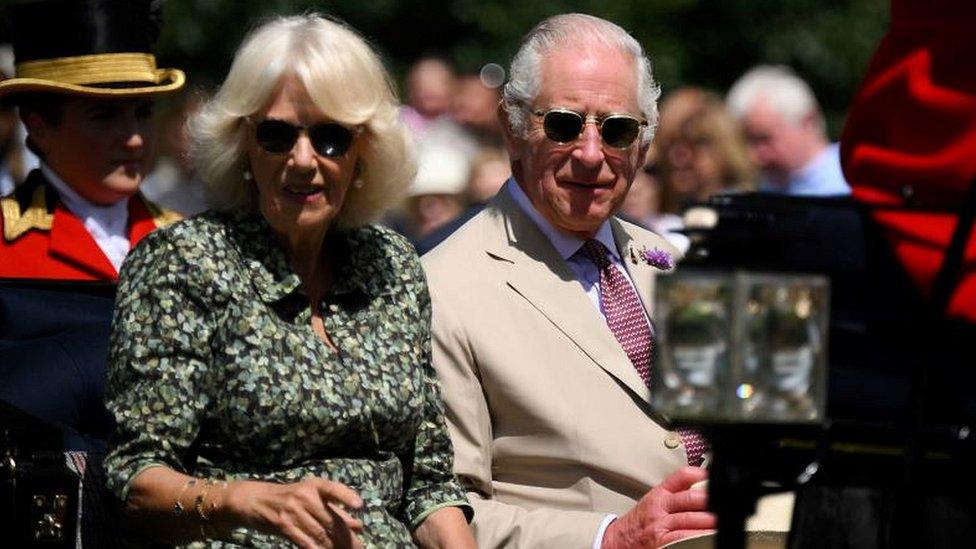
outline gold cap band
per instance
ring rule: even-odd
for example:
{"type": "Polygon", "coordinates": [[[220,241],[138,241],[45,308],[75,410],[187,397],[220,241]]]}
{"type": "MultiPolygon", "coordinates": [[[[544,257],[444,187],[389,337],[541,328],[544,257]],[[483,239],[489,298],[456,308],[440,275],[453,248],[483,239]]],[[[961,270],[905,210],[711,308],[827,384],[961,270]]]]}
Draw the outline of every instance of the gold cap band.
{"type": "Polygon", "coordinates": [[[141,53],[108,53],[47,59],[16,64],[16,78],[23,78],[47,80],[77,85],[113,82],[159,82],[154,55],[141,53]]]}

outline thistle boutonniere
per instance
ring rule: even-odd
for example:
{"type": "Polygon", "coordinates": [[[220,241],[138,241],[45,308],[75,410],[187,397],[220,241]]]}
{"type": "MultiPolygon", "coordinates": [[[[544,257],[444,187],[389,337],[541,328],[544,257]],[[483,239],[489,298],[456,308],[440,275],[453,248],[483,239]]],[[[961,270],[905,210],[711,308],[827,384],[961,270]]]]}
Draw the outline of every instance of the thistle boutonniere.
{"type": "Polygon", "coordinates": [[[668,271],[674,268],[674,260],[669,252],[655,248],[650,250],[643,246],[639,250],[631,247],[630,252],[631,260],[634,264],[643,263],[664,271],[668,271]]]}

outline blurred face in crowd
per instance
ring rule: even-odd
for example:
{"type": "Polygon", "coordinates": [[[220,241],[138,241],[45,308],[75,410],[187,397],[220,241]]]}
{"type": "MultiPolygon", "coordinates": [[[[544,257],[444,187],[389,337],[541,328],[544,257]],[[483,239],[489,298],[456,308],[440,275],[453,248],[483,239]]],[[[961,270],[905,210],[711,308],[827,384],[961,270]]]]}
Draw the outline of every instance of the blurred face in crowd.
{"type": "Polygon", "coordinates": [[[410,198],[408,206],[415,235],[422,238],[430,234],[453,220],[464,211],[463,196],[455,194],[427,194],[410,198]]]}
{"type": "MultiPolygon", "coordinates": [[[[541,215],[560,230],[586,238],[592,236],[620,205],[646,153],[639,136],[626,148],[615,148],[603,143],[597,124],[592,121],[586,123],[580,136],[569,143],[559,143],[547,138],[543,130],[541,117],[530,115],[528,137],[523,139],[508,132],[506,138],[516,179],[541,215]]],[[[559,108],[599,117],[611,113],[627,114],[639,119],[644,119],[638,107],[635,62],[628,54],[615,49],[598,46],[584,47],[555,48],[542,61],[540,90],[529,110],[542,111],[559,108]]]]}
{"type": "Polygon", "coordinates": [[[469,75],[460,79],[452,106],[452,117],[460,124],[483,131],[500,131],[496,114],[500,97],[497,89],[490,88],[484,85],[479,76],[469,75]]]}
{"type": "Polygon", "coordinates": [[[475,164],[472,169],[467,189],[468,196],[473,202],[484,203],[491,199],[499,190],[511,174],[510,166],[507,159],[499,157],[486,159],[475,164]]]}
{"type": "Polygon", "coordinates": [[[656,175],[649,171],[639,170],[635,176],[628,193],[620,209],[620,213],[640,223],[647,223],[659,210],[659,182],[656,175]]]}
{"type": "Polygon", "coordinates": [[[353,133],[351,144],[343,154],[335,156],[322,155],[313,144],[309,129],[321,124],[336,123],[315,104],[302,83],[295,76],[286,76],[266,106],[250,117],[251,127],[247,156],[259,196],[258,201],[260,211],[277,233],[284,235],[302,234],[311,231],[324,232],[341,210],[353,180],[360,142],[355,128],[349,128],[353,133]],[[276,139],[284,151],[270,151],[258,139],[258,130],[264,121],[270,121],[280,127],[283,123],[302,128],[289,149],[287,139],[276,139]]]}
{"type": "Polygon", "coordinates": [[[154,154],[153,102],[147,98],[122,99],[84,98],[69,98],[62,106],[60,123],[51,124],[36,113],[31,113],[25,121],[32,141],[43,154],[47,165],[86,200],[99,205],[109,205],[132,196],[151,168],[154,154]]]}
{"type": "Polygon", "coordinates": [[[760,98],[741,120],[742,128],[752,160],[771,181],[785,184],[792,172],[801,168],[812,159],[813,142],[817,140],[819,135],[814,118],[810,115],[798,122],[791,122],[782,116],[766,101],[760,98]]]}
{"type": "Polygon", "coordinates": [[[410,72],[408,80],[408,95],[410,104],[422,115],[429,118],[445,114],[450,110],[452,99],[455,89],[455,77],[450,68],[442,61],[435,59],[425,59],[414,65],[410,72]]]}

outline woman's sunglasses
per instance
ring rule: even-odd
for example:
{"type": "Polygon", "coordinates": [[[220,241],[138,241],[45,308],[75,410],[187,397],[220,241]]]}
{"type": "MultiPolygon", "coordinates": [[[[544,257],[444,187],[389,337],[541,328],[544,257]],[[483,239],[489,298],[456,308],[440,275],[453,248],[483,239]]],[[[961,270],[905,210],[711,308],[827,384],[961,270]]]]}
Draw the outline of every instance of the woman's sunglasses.
{"type": "Polygon", "coordinates": [[[569,143],[575,140],[581,135],[586,124],[592,119],[597,126],[602,139],[609,146],[620,149],[624,149],[630,146],[640,134],[641,128],[648,125],[647,121],[623,114],[609,114],[599,117],[592,115],[587,115],[567,109],[557,108],[546,111],[533,111],[534,115],[542,117],[542,126],[546,136],[551,140],[561,144],[569,143]]]}
{"type": "Polygon", "coordinates": [[[345,154],[351,145],[355,132],[337,123],[325,123],[317,124],[307,127],[297,126],[283,120],[271,119],[266,119],[254,124],[256,141],[267,152],[278,154],[286,153],[292,150],[301,132],[305,131],[317,154],[321,156],[332,158],[339,157],[345,154]]]}

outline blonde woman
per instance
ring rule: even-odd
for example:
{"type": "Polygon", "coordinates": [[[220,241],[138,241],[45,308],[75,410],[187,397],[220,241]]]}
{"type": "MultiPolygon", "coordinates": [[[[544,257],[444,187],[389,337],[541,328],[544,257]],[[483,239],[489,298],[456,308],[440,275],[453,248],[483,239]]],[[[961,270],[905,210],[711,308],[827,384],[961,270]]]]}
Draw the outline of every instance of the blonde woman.
{"type": "Polygon", "coordinates": [[[416,170],[407,133],[399,122],[391,83],[375,53],[353,30],[315,14],[275,19],[251,33],[240,48],[222,88],[191,122],[201,174],[218,209],[153,235],[137,248],[122,270],[111,351],[108,399],[120,427],[106,464],[110,482],[141,530],[173,544],[208,539],[210,545],[279,546],[287,540],[301,547],[474,547],[466,521],[472,513],[452,473],[452,452],[429,360],[429,300],[421,268],[409,244],[391,231],[369,224],[406,189],[416,170]]]}

